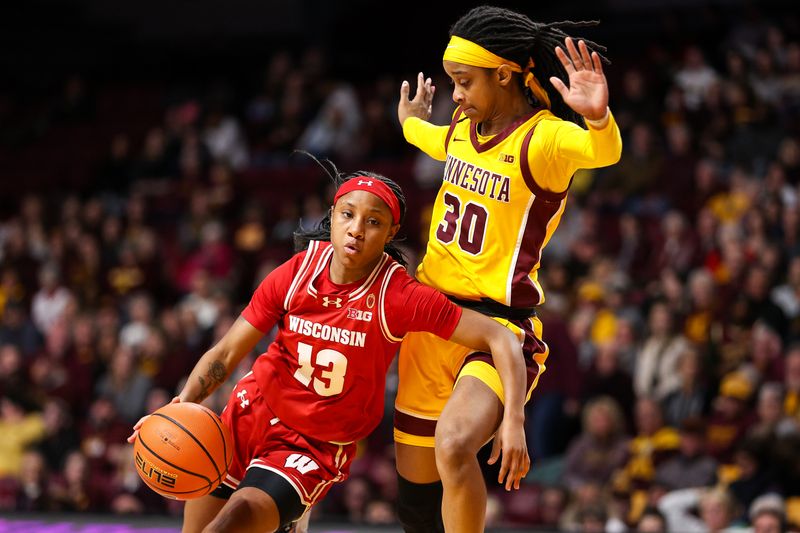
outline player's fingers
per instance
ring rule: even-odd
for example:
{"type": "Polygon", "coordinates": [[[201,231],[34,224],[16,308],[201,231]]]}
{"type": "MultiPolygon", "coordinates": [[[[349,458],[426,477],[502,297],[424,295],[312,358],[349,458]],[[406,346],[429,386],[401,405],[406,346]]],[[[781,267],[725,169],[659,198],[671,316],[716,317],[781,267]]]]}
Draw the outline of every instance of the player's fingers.
{"type": "Polygon", "coordinates": [[[575,68],[572,62],[562,48],[557,46],[555,49],[555,53],[558,58],[561,62],[567,73],[568,74],[575,72],[575,68]]]}
{"type": "Polygon", "coordinates": [[[404,80],[401,85],[400,91],[401,97],[401,102],[403,101],[407,101],[409,96],[409,92],[410,90],[408,81],[404,80]]]}
{"type": "Polygon", "coordinates": [[[139,432],[138,430],[134,430],[132,434],[127,438],[127,442],[132,444],[133,443],[134,443],[137,437],[139,432]]]}
{"type": "Polygon", "coordinates": [[[491,453],[487,463],[491,465],[496,463],[500,455],[501,447],[501,443],[499,438],[495,438],[493,442],[491,453]]]}
{"type": "Polygon", "coordinates": [[[580,40],[578,44],[579,50],[583,64],[585,68],[589,69],[593,67],[593,62],[592,62],[589,50],[584,40],[580,40]]]}
{"type": "Polygon", "coordinates": [[[555,77],[551,77],[550,80],[551,83],[554,87],[561,95],[564,100],[570,91],[563,82],[559,78],[555,77]]]}
{"type": "Polygon", "coordinates": [[[175,396],[171,401],[170,403],[172,404],[176,403],[180,403],[181,401],[180,396],[175,396]]]}
{"type": "Polygon", "coordinates": [[[603,73],[602,62],[600,58],[600,55],[596,52],[592,52],[592,57],[591,55],[592,60],[593,68],[595,72],[601,74],[603,73]]]}
{"type": "Polygon", "coordinates": [[[417,88],[414,100],[424,97],[425,86],[424,76],[422,72],[420,72],[417,77],[417,88]]]}
{"type": "Polygon", "coordinates": [[[505,484],[506,490],[509,490],[510,483],[512,478],[513,469],[512,464],[512,460],[508,454],[503,453],[500,469],[498,475],[498,483],[505,484]]]}
{"type": "Polygon", "coordinates": [[[569,56],[576,70],[581,70],[584,68],[583,61],[572,39],[568,37],[565,40],[565,42],[569,56]]]}

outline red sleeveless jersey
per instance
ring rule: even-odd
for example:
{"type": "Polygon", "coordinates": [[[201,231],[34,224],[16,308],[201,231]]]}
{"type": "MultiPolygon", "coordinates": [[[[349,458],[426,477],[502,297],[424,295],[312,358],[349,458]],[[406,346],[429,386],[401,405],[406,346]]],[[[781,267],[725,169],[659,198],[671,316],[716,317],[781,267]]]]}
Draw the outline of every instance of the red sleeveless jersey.
{"type": "Polygon", "coordinates": [[[329,442],[346,443],[366,437],[377,426],[383,415],[386,372],[404,335],[410,331],[428,331],[446,339],[451,336],[461,316],[461,309],[437,291],[413,280],[401,265],[385,254],[366,278],[347,285],[336,285],[329,280],[329,266],[333,251],[331,243],[312,241],[307,251],[299,253],[268,275],[255,292],[242,317],[259,330],[266,332],[278,323],[277,338],[252,366],[255,378],[269,406],[283,423],[307,437],[329,442]]]}

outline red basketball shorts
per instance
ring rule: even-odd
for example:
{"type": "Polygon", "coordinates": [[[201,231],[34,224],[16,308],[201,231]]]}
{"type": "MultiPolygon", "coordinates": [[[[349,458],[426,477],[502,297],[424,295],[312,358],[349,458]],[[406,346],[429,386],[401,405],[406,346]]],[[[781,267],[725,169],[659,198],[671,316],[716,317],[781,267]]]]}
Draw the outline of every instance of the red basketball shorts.
{"type": "Polygon", "coordinates": [[[284,425],[270,409],[262,395],[251,371],[239,381],[235,387],[221,417],[232,433],[234,442],[234,456],[226,478],[223,483],[232,489],[236,489],[249,468],[259,468],[271,471],[286,479],[297,492],[302,502],[309,508],[324,496],[332,485],[347,478],[350,465],[356,454],[356,443],[336,444],[311,439],[284,425]]]}

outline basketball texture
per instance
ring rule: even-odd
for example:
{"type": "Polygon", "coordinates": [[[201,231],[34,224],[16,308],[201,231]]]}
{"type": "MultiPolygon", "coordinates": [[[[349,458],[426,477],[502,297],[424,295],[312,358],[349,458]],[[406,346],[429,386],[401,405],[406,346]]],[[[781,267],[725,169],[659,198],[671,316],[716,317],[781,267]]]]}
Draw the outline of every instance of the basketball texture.
{"type": "Polygon", "coordinates": [[[215,413],[206,407],[195,403],[182,402],[167,405],[157,410],[143,422],[134,445],[134,459],[138,474],[152,490],[168,498],[183,500],[198,498],[215,490],[224,480],[233,456],[233,441],[229,430],[215,413]]]}

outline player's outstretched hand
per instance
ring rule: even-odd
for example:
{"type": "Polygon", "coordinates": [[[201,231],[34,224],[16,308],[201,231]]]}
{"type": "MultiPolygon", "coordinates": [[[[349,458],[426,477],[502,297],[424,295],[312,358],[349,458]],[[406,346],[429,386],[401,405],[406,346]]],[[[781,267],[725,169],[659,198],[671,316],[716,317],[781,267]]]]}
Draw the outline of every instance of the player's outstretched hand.
{"type": "Polygon", "coordinates": [[[400,98],[398,106],[398,118],[401,125],[410,117],[417,117],[427,121],[430,117],[432,112],[432,102],[435,91],[431,78],[425,79],[421,71],[417,77],[417,87],[415,95],[413,99],[409,99],[410,89],[410,84],[404,80],[401,85],[400,94],[400,98]]]}
{"type": "Polygon", "coordinates": [[[523,424],[510,421],[504,418],[496,434],[488,464],[494,464],[502,454],[501,466],[498,477],[498,482],[505,485],[505,490],[519,489],[520,482],[528,473],[530,466],[530,459],[528,454],[523,424]]]}
{"type": "MultiPolygon", "coordinates": [[[[140,418],[137,422],[133,427],[133,432],[127,439],[127,443],[134,443],[138,435],[139,431],[141,427],[144,422],[150,415],[149,414],[140,418]]],[[[171,400],[170,404],[175,403],[180,403],[180,397],[176,396],[171,400]]]]}
{"type": "Polygon", "coordinates": [[[579,40],[577,48],[572,39],[568,37],[565,41],[567,53],[560,47],[555,47],[555,52],[569,76],[569,88],[558,77],[551,77],[550,81],[559,92],[567,105],[581,115],[590,120],[602,120],[606,115],[609,100],[607,80],[603,72],[600,56],[595,52],[589,53],[588,47],[583,40],[579,40]]]}

